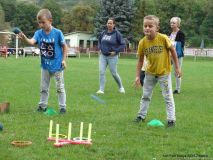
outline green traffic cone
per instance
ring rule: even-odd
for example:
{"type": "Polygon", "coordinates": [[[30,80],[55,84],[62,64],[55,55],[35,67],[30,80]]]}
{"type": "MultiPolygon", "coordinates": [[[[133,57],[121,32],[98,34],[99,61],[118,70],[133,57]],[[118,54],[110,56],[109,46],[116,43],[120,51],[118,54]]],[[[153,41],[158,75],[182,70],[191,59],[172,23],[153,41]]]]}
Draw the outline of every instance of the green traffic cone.
{"type": "Polygon", "coordinates": [[[52,108],[48,108],[46,112],[44,112],[44,114],[49,115],[54,115],[59,114],[52,108]]]}
{"type": "Polygon", "coordinates": [[[151,126],[158,127],[159,126],[160,127],[165,125],[159,120],[155,119],[152,120],[146,125],[151,126]]]}

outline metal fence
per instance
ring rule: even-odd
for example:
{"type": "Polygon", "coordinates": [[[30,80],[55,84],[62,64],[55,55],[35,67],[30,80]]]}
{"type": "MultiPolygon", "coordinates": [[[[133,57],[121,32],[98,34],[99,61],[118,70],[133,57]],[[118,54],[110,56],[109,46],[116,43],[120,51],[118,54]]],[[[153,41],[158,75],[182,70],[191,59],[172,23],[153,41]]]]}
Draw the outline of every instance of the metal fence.
{"type": "Polygon", "coordinates": [[[213,48],[185,48],[184,53],[185,55],[192,56],[202,56],[209,57],[213,57],[213,48]]]}

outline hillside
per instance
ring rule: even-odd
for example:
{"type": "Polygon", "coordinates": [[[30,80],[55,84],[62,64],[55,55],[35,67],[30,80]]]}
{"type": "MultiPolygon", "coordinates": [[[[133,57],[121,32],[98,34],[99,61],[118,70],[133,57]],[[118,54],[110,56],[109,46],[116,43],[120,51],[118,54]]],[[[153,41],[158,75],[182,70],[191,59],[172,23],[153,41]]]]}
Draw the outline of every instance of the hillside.
{"type": "MultiPolygon", "coordinates": [[[[64,8],[71,8],[79,3],[85,3],[96,6],[99,5],[100,1],[101,0],[57,0],[56,2],[61,6],[64,8]]],[[[17,2],[32,3],[40,5],[42,5],[42,4],[44,0],[17,0],[17,2]]]]}

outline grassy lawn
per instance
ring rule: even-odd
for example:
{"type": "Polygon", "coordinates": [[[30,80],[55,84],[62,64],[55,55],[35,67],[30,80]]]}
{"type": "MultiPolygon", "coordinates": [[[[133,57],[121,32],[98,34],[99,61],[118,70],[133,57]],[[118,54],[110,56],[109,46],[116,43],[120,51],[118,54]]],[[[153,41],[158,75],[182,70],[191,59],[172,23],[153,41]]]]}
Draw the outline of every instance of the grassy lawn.
{"type": "MultiPolygon", "coordinates": [[[[4,126],[4,130],[0,132],[0,160],[168,160],[191,159],[213,159],[213,138],[212,134],[213,130],[213,111],[212,107],[213,87],[213,59],[200,58],[194,63],[193,58],[185,57],[183,67],[183,74],[182,93],[175,96],[177,124],[175,128],[169,128],[163,127],[159,128],[147,126],[147,122],[153,119],[159,119],[166,125],[166,112],[165,105],[160,90],[159,85],[155,88],[146,123],[136,124],[132,122],[138,112],[141,93],[141,89],[134,89],[133,84],[135,77],[135,72],[136,58],[121,58],[119,61],[118,70],[125,87],[126,93],[125,95],[118,93],[118,88],[108,69],[106,77],[107,79],[105,94],[99,97],[106,101],[106,104],[101,104],[91,98],[91,94],[95,94],[99,86],[98,77],[98,61],[97,57],[87,58],[68,58],[68,68],[65,72],[65,86],[67,94],[67,113],[63,115],[48,116],[35,111],[39,100],[40,72],[40,59],[36,57],[18,58],[10,57],[7,59],[0,57],[0,102],[9,101],[11,105],[9,114],[0,114],[0,121],[4,126]],[[55,123],[60,123],[60,133],[67,134],[68,123],[72,121],[73,127],[72,137],[79,137],[79,132],[80,122],[84,122],[85,127],[84,132],[86,137],[88,123],[92,122],[93,126],[92,133],[93,145],[88,147],[77,145],[67,146],[60,148],[54,148],[53,142],[47,141],[50,119],[55,123]],[[28,140],[32,141],[32,145],[24,148],[15,147],[10,143],[15,140],[28,140]]],[[[54,79],[52,79],[50,89],[49,106],[58,111],[58,102],[55,87],[54,79]]]]}

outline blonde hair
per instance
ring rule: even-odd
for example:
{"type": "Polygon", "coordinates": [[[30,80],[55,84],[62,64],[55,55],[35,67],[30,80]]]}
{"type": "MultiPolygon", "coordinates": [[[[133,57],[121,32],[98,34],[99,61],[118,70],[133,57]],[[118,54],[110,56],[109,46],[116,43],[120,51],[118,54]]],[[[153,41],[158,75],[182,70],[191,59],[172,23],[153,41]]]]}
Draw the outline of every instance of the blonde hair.
{"type": "Polygon", "coordinates": [[[41,9],[37,14],[37,20],[42,18],[45,17],[47,19],[52,19],[52,15],[49,9],[41,9]]]}
{"type": "Polygon", "coordinates": [[[158,28],[159,26],[159,24],[160,22],[158,17],[154,15],[148,15],[144,17],[144,21],[145,19],[149,20],[153,20],[158,28]]]}
{"type": "Polygon", "coordinates": [[[177,22],[178,27],[180,27],[181,19],[180,17],[172,17],[170,21],[170,23],[173,22],[177,22]]]}

